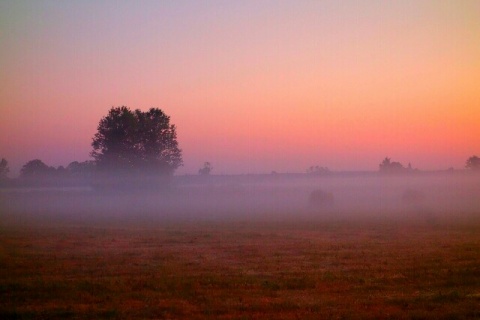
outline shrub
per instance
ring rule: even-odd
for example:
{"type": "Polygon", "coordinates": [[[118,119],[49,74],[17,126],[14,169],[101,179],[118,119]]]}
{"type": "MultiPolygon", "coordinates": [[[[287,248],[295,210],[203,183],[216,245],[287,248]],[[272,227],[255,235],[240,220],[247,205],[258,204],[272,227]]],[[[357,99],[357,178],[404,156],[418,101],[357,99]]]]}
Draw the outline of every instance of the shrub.
{"type": "Polygon", "coordinates": [[[332,193],[331,192],[327,192],[320,189],[316,189],[311,192],[309,196],[309,206],[313,208],[329,208],[333,206],[334,204],[334,197],[332,193]]]}
{"type": "Polygon", "coordinates": [[[424,193],[415,189],[407,188],[403,193],[401,198],[403,203],[408,204],[419,204],[425,201],[425,197],[424,193]]]}

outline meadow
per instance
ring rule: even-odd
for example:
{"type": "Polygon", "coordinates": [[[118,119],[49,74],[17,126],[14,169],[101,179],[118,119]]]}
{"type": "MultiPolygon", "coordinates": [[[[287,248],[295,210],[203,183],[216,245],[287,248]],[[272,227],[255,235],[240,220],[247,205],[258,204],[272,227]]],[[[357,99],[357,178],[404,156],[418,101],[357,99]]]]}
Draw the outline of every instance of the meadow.
{"type": "MultiPolygon", "coordinates": [[[[219,215],[226,206],[220,205],[214,215],[191,210],[191,214],[158,216],[139,208],[133,216],[120,210],[125,206],[103,207],[109,213],[85,212],[62,216],[61,205],[31,211],[32,202],[38,205],[42,202],[32,195],[23,207],[8,205],[12,198],[3,197],[0,225],[0,319],[250,319],[480,319],[480,216],[478,211],[461,211],[425,216],[414,210],[393,216],[380,211],[362,214],[302,213],[286,207],[286,213],[264,211],[263,206],[249,215],[219,215]]],[[[89,194],[74,204],[88,202],[89,194]]]]}

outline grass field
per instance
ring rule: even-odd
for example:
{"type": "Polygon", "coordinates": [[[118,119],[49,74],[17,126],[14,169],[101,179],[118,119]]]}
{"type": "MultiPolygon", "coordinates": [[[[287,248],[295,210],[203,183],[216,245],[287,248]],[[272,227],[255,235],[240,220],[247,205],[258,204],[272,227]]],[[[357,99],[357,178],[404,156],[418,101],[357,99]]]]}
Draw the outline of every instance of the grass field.
{"type": "Polygon", "coordinates": [[[111,224],[104,221],[77,223],[4,223],[0,230],[0,319],[106,318],[206,319],[365,319],[480,319],[480,221],[476,220],[432,223],[373,219],[343,220],[248,219],[244,221],[237,219],[204,221],[142,221],[111,224]]]}

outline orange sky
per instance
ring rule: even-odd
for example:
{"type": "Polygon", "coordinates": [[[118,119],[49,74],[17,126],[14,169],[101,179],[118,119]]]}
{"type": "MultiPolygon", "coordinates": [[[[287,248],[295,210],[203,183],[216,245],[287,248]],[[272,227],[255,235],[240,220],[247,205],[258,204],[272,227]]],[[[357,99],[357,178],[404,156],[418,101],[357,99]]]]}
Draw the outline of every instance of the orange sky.
{"type": "Polygon", "coordinates": [[[333,170],[375,170],[385,156],[421,169],[461,168],[468,157],[480,153],[480,3],[476,1],[242,1],[237,3],[222,1],[145,1],[140,5],[133,1],[75,2],[41,1],[2,1],[0,6],[0,157],[8,158],[13,176],[25,162],[37,158],[55,166],[89,158],[90,143],[98,122],[111,106],[127,105],[131,108],[161,107],[176,125],[185,164],[177,173],[195,173],[205,160],[213,163],[215,173],[302,172],[311,165],[327,166],[333,170]]]}

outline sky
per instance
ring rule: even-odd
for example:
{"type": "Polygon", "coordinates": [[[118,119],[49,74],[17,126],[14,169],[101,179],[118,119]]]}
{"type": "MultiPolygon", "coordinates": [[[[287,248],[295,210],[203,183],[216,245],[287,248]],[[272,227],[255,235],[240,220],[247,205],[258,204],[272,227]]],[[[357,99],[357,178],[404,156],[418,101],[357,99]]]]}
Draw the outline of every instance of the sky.
{"type": "Polygon", "coordinates": [[[51,167],[90,159],[91,142],[99,121],[113,105],[145,110],[153,106],[162,109],[177,127],[178,141],[183,153],[184,165],[176,174],[195,174],[206,160],[213,164],[213,173],[222,174],[288,172],[303,172],[313,164],[336,170],[376,170],[384,157],[425,170],[463,168],[467,158],[480,152],[480,1],[280,1],[84,1],[2,0],[0,4],[0,157],[8,160],[13,177],[27,161],[39,158],[51,167]]]}

